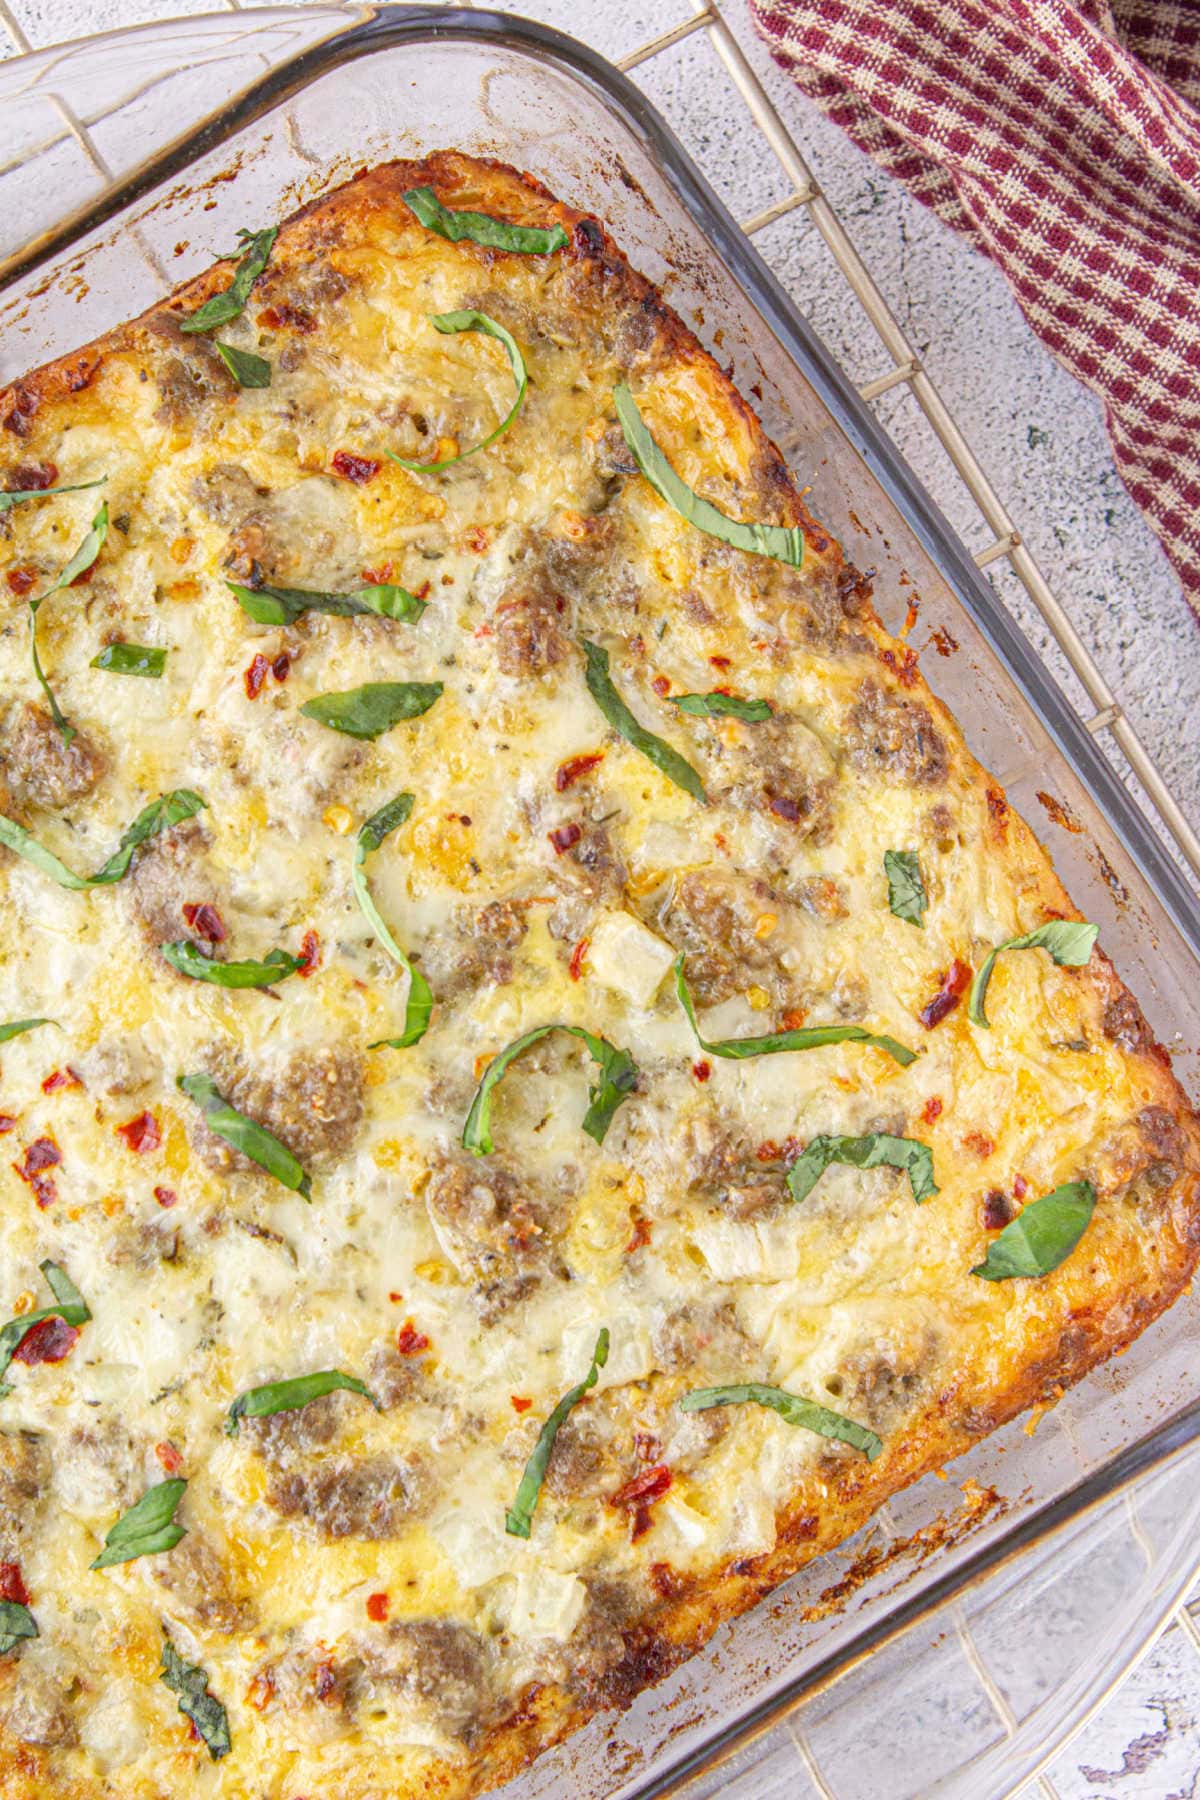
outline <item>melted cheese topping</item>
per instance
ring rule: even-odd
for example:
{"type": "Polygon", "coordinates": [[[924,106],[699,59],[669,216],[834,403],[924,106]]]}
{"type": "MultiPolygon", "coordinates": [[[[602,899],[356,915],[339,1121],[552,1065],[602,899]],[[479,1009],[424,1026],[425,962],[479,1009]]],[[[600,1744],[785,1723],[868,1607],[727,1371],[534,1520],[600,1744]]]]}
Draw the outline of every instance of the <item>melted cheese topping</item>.
{"type": "MultiPolygon", "coordinates": [[[[989,991],[990,1032],[970,1026],[962,1001],[931,1027],[919,1018],[953,966],[1069,907],[1042,853],[873,616],[824,532],[811,528],[802,571],[732,552],[670,511],[628,463],[611,400],[623,378],[678,472],[736,518],[799,518],[764,440],[713,364],[584,232],[555,257],[491,254],[422,230],[382,172],[285,231],[244,315],[216,335],[271,360],[272,386],[243,391],[162,313],[113,336],[87,386],[34,409],[8,459],[105,487],[19,507],[0,526],[3,809],[80,871],[98,867],[143,805],[168,788],[196,789],[207,810],[143,852],[123,884],[78,895],[0,851],[0,1018],[54,1017],[0,1051],[0,1315],[47,1304],[39,1262],[66,1268],[94,1314],[64,1361],[13,1368],[0,1412],[0,1562],[17,1565],[41,1635],[0,1662],[0,1779],[43,1781],[46,1794],[179,1794],[260,1795],[471,1792],[490,1775],[481,1750],[537,1681],[585,1712],[669,1591],[721,1590],[721,1570],[775,1553],[780,1519],[809,1514],[822,1544],[858,1523],[847,1498],[867,1477],[860,1455],[752,1407],[684,1416],[687,1389],[744,1379],[786,1386],[878,1431],[877,1499],[1061,1377],[1071,1320],[1096,1320],[1092,1359],[1167,1300],[1185,1276],[1192,1123],[1114,981],[1032,952],[1001,957],[989,991]],[[549,1038],[513,1065],[492,1100],[496,1154],[476,1162],[459,1142],[479,1072],[514,1037],[551,1021],[583,1026],[631,1052],[641,1074],[601,1146],[579,1130],[594,1067],[574,1038],[549,1038]],[[1043,1281],[984,1283],[969,1273],[1021,1199],[1086,1176],[1101,1198],[1081,1249],[1043,1281]],[[356,906],[350,880],[358,825],[400,789],[415,796],[411,817],[368,861],[373,898],[434,989],[433,1025],[411,1049],[368,1048],[402,1029],[406,983],[356,906]],[[940,1193],[918,1208],[899,1173],[832,1167],[800,1206],[782,1188],[786,1163],[811,1136],[881,1130],[930,1144],[940,1193]],[[319,941],[315,967],[268,992],[230,992],[175,975],[157,949],[214,906],[232,959],[319,941]],[[428,600],[418,624],[309,615],[289,630],[251,624],[226,577],[334,592],[389,579],[428,600]],[[198,1069],[293,1147],[313,1177],[311,1206],[217,1144],[175,1082],[198,1069]],[[699,1051],[669,977],[682,948],[708,1039],[821,1023],[857,1023],[922,1052],[909,1069],[861,1042],[732,1062],[699,1051]],[[377,680],[443,682],[433,710],[361,744],[300,715],[303,700],[377,680]],[[581,638],[603,642],[626,703],[701,772],[711,800],[702,808],[610,730],[584,686],[581,638]],[[81,539],[102,494],[113,524],[91,577],[45,603],[38,626],[43,662],[81,746],[58,748],[32,679],[23,593],[49,584],[81,539]],[[495,445],[432,476],[403,470],[383,450],[430,459],[476,443],[512,403],[501,346],[478,335],[438,336],[431,314],[478,306],[514,332],[530,369],[525,407],[495,445]],[[528,1542],[506,1535],[503,1519],[543,1420],[587,1367],[601,1326],[612,1344],[598,1387],[563,1429],[528,1542]],[[163,1471],[187,1477],[175,1551],[90,1573],[105,1532],[163,1471]],[[333,1367],[366,1379],[383,1410],[345,1393],[226,1437],[225,1410],[248,1387],[333,1367]],[[228,1709],[234,1751],[213,1767],[156,1678],[164,1628],[228,1709]],[[883,855],[917,849],[930,902],[921,930],[889,913],[883,855]],[[767,724],[682,716],[666,696],[721,687],[771,701],[767,724]],[[90,666],[114,639],[165,648],[162,680],[127,679],[90,666]],[[44,1138],[62,1154],[40,1196],[14,1168],[44,1138]],[[646,1502],[613,1498],[656,1468],[670,1484],[646,1502]],[[365,481],[339,475],[336,452],[371,459],[365,481]]],[[[446,159],[449,199],[544,220],[548,203],[460,159],[446,159]]]]}

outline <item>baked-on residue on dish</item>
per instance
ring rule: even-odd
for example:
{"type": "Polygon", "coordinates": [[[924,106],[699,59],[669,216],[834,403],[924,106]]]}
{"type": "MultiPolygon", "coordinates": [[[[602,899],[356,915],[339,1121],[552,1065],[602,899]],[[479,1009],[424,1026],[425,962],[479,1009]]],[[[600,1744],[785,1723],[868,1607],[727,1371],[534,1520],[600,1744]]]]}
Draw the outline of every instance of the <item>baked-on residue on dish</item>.
{"type": "Polygon", "coordinates": [[[478,1794],[603,1708],[624,1705],[800,1564],[849,1536],[891,1493],[1130,1342],[1189,1281],[1200,1235],[1200,1133],[1166,1059],[1033,837],[873,610],[868,587],[806,510],[750,408],[601,228],[512,170],[449,153],[368,171],[230,257],[148,314],[0,394],[0,1133],[0,1795],[9,1800],[172,1800],[201,1790],[222,1800],[478,1794]]]}

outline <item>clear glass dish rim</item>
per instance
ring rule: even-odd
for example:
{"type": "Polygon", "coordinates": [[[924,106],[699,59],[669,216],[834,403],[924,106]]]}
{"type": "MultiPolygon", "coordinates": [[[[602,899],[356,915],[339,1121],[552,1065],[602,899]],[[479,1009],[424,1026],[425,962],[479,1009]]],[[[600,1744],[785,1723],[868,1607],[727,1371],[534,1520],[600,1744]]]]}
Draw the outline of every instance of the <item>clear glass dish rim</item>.
{"type": "MultiPolygon", "coordinates": [[[[512,14],[439,5],[388,3],[341,9],[346,22],[280,63],[0,265],[0,292],[66,251],[323,76],[378,52],[433,39],[495,45],[550,64],[587,86],[656,161],[676,196],[891,501],[1106,819],[1200,964],[1200,903],[1149,823],[961,542],[840,366],[834,361],[657,109],[633,82],[598,52],[550,26],[512,14]]],[[[1059,1529],[1095,1510],[1145,1474],[1200,1439],[1199,1398],[945,1573],[860,1628],[851,1639],[630,1789],[625,1800],[660,1800],[765,1732],[799,1703],[1059,1529]]],[[[236,16],[245,23],[280,10],[246,7],[236,16]]],[[[96,35],[109,41],[152,28],[140,25],[96,35]]],[[[161,31],[196,24],[194,15],[156,23],[161,31]]],[[[87,41],[30,52],[31,60],[87,41]]]]}

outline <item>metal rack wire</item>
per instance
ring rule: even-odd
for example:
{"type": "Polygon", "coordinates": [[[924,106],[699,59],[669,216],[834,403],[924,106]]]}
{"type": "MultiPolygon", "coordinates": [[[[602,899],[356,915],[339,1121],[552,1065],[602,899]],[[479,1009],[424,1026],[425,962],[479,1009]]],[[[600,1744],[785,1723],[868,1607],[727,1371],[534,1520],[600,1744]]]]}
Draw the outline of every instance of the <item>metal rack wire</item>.
{"type": "MultiPolygon", "coordinates": [[[[790,214],[805,211],[874,329],[890,365],[857,389],[867,403],[901,386],[908,388],[989,531],[992,539],[973,559],[981,570],[1006,562],[1022,585],[1094,709],[1081,723],[1096,738],[1106,734],[1124,757],[1164,835],[1200,882],[1200,838],[1189,824],[1113,690],[1059,602],[937,388],[782,119],[721,10],[720,0],[691,0],[693,14],[628,52],[617,64],[626,74],[640,69],[684,41],[698,35],[707,41],[788,182],[785,196],[740,224],[751,238],[790,214]]],[[[1010,1732],[1016,1724],[973,1642],[960,1608],[954,1621],[960,1643],[994,1709],[1010,1732]]],[[[114,177],[85,124],[61,98],[54,99],[65,134],[73,138],[105,185],[114,177]]],[[[792,1742],[817,1793],[835,1800],[797,1718],[787,1720],[792,1742]]],[[[1200,1624],[1184,1602],[1162,1627],[1180,1629],[1200,1659],[1200,1624]]],[[[6,0],[0,0],[0,34],[6,32],[18,52],[33,48],[6,0]]],[[[1022,1792],[1059,1800],[1052,1782],[1043,1773],[1022,1792]]],[[[1123,1501],[1131,1533],[1144,1543],[1133,1492],[1123,1501]]],[[[242,0],[212,0],[232,13],[242,10],[242,0]]],[[[1192,1603],[1200,1606],[1199,1588],[1193,1590],[1192,1603]]]]}

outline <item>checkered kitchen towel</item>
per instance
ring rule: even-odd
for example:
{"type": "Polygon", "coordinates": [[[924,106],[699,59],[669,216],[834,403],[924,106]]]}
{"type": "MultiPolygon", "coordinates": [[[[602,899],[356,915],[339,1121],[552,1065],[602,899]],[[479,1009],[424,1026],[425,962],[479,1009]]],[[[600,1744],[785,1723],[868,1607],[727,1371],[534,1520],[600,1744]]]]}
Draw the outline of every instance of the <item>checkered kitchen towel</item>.
{"type": "Polygon", "coordinates": [[[1063,364],[1102,399],[1118,471],[1163,543],[1200,615],[1200,0],[749,0],[753,14],[781,67],[865,150],[1001,267],[1034,331],[1063,364]]]}

